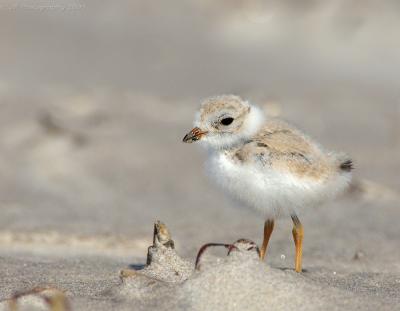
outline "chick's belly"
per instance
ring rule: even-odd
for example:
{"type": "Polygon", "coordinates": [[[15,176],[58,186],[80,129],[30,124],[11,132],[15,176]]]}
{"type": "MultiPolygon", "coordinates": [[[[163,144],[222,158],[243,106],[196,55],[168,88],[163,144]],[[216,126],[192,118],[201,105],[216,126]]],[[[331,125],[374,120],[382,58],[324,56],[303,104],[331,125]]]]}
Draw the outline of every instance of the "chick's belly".
{"type": "Polygon", "coordinates": [[[217,184],[232,196],[248,207],[251,207],[260,212],[266,217],[276,217],[282,214],[296,213],[303,206],[310,204],[315,200],[318,200],[318,185],[304,180],[300,180],[294,176],[273,170],[263,169],[253,165],[239,165],[223,157],[221,157],[209,163],[209,170],[217,184]]]}
{"type": "Polygon", "coordinates": [[[214,181],[229,194],[245,205],[253,208],[263,213],[270,214],[278,214],[284,205],[282,201],[285,195],[282,190],[282,182],[278,176],[274,176],[267,171],[260,171],[259,167],[249,165],[237,164],[224,157],[220,157],[212,160],[208,164],[208,169],[211,176],[214,181]]]}

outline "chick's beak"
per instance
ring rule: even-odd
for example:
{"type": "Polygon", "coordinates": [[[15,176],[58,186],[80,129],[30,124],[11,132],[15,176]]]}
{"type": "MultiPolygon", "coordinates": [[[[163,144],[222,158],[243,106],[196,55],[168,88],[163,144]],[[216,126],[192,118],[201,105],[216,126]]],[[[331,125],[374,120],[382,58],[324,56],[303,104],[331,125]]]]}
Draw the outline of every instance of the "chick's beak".
{"type": "Polygon", "coordinates": [[[205,135],[207,134],[207,131],[202,131],[200,128],[196,127],[195,127],[188,133],[187,133],[183,139],[183,142],[187,143],[191,143],[199,140],[205,135]]]}

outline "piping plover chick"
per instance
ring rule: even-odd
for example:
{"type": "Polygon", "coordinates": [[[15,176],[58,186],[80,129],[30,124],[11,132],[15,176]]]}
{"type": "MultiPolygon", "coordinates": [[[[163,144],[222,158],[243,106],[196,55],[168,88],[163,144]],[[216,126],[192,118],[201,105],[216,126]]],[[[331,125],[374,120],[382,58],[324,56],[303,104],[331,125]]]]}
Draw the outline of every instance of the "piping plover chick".
{"type": "Polygon", "coordinates": [[[209,173],[216,183],[244,205],[259,211],[265,221],[263,242],[260,252],[261,259],[265,258],[268,243],[274,227],[274,220],[281,215],[290,215],[293,222],[292,232],[296,249],[295,262],[295,270],[300,273],[302,264],[303,227],[297,215],[301,212],[306,213],[312,207],[335,197],[347,188],[351,179],[352,162],[346,155],[327,151],[296,128],[281,120],[266,118],[260,108],[236,96],[230,95],[222,95],[205,100],[196,116],[193,129],[182,140],[188,143],[198,141],[206,146],[208,150],[207,168],[209,173]]]}

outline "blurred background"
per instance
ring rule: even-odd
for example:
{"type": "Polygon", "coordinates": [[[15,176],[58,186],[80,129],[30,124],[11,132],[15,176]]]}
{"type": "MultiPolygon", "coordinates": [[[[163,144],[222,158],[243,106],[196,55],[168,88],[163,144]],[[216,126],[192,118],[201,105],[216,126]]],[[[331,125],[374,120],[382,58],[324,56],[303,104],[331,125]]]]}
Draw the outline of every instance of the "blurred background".
{"type": "MultiPolygon", "coordinates": [[[[181,144],[182,137],[191,128],[194,114],[202,99],[211,95],[234,93],[259,105],[271,116],[279,116],[297,125],[330,149],[347,151],[355,160],[355,184],[352,194],[302,217],[308,233],[304,256],[351,257],[357,249],[371,250],[379,245],[379,252],[369,252],[369,256],[385,258],[398,268],[398,231],[400,178],[400,5],[398,1],[318,1],[314,0],[276,1],[105,1],[78,0],[18,1],[0,0],[0,247],[3,252],[19,251],[50,254],[59,252],[144,256],[152,237],[152,224],[157,218],[168,224],[182,253],[193,255],[202,243],[214,241],[233,241],[241,237],[253,238],[260,244],[263,220],[251,212],[237,207],[208,181],[203,172],[204,155],[197,146],[181,144]],[[334,247],[327,247],[327,236],[331,239],[334,247]]],[[[282,220],[271,243],[271,260],[282,264],[282,254],[293,254],[289,220],[282,220]]]]}

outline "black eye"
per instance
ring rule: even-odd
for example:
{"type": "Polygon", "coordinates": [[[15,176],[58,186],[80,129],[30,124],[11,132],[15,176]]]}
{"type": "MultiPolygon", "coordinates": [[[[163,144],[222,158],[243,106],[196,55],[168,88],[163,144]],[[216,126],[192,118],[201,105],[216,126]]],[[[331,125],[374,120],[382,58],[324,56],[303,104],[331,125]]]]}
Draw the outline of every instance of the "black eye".
{"type": "Polygon", "coordinates": [[[231,124],[234,120],[234,118],[230,117],[229,117],[222,119],[220,122],[221,124],[226,125],[226,126],[231,124]]]}

